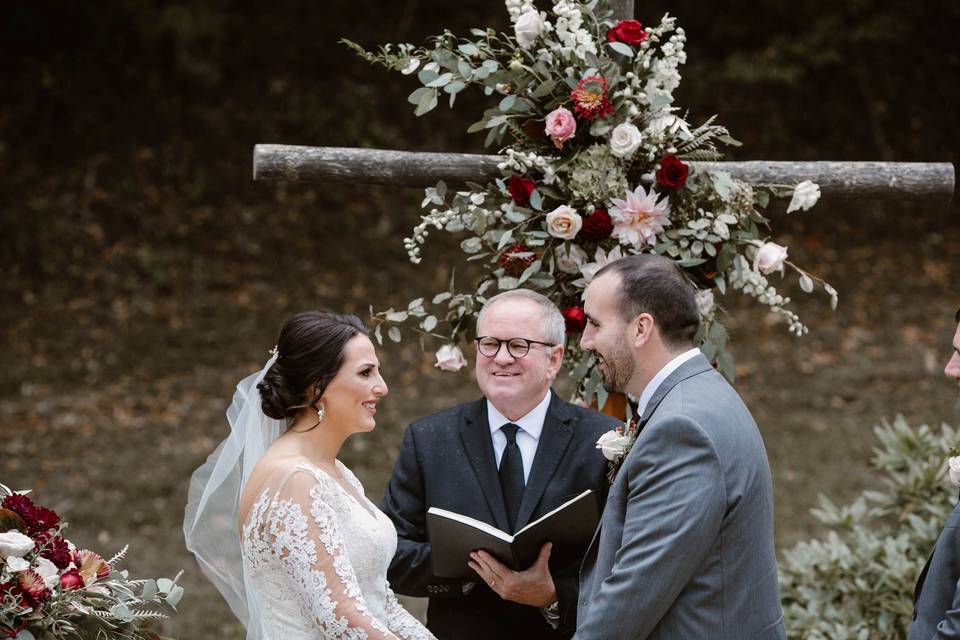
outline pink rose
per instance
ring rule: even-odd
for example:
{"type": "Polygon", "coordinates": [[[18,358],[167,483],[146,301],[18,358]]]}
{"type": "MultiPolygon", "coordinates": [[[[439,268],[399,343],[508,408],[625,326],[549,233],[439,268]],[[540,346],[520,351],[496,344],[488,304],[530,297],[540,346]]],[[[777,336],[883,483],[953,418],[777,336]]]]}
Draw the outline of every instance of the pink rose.
{"type": "Polygon", "coordinates": [[[782,271],[784,262],[787,257],[787,247],[782,246],[771,242],[767,242],[758,250],[755,261],[755,268],[764,274],[769,274],[775,271],[782,271]]]}
{"type": "Polygon", "coordinates": [[[576,132],[576,120],[572,112],[562,106],[547,114],[545,132],[553,141],[555,146],[559,149],[563,147],[563,143],[573,137],[576,132]]]}
{"type": "Polygon", "coordinates": [[[456,371],[465,366],[467,362],[462,352],[458,346],[452,345],[443,345],[436,353],[436,360],[435,367],[445,371],[456,371]]]}

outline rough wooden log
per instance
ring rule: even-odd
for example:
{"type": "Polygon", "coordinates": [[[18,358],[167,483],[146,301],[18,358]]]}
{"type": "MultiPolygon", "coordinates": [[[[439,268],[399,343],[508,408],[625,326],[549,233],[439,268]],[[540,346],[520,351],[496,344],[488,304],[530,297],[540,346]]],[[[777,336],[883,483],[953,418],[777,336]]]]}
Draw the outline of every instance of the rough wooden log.
{"type": "MultiPolygon", "coordinates": [[[[310,182],[346,182],[414,187],[431,186],[442,180],[452,184],[462,184],[471,181],[483,184],[500,175],[497,165],[504,157],[492,155],[414,152],[368,149],[259,144],[254,148],[254,179],[264,181],[310,182]]],[[[811,180],[819,184],[824,198],[950,201],[954,194],[955,170],[951,163],[746,161],[742,162],[694,162],[694,166],[722,170],[750,183],[792,185],[804,180],[811,180]]]]}

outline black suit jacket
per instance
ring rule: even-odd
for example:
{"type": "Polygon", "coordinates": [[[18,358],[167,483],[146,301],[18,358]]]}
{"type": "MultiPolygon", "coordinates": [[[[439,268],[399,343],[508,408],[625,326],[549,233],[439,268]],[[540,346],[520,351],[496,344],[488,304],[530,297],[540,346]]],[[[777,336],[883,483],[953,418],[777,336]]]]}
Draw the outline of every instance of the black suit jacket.
{"type": "Polygon", "coordinates": [[[922,571],[915,589],[913,618],[908,635],[909,640],[951,639],[960,637],[960,587],[957,582],[960,578],[960,504],[958,504],[948,518],[947,522],[936,543],[935,547],[922,571]]]}
{"type": "MultiPolygon", "coordinates": [[[[569,639],[575,628],[579,558],[564,567],[550,565],[559,598],[561,617],[559,630],[553,631],[538,608],[505,601],[479,580],[465,596],[462,581],[433,577],[425,520],[427,509],[437,507],[467,515],[509,531],[487,416],[486,400],[482,398],[418,420],[408,427],[381,508],[394,523],[398,533],[398,548],[387,575],[397,593],[430,598],[426,625],[440,638],[473,639],[569,639]]],[[[602,506],[608,489],[606,461],[595,445],[600,435],[621,423],[607,416],[564,402],[553,393],[518,516],[517,529],[587,489],[594,489],[602,506]]]]}

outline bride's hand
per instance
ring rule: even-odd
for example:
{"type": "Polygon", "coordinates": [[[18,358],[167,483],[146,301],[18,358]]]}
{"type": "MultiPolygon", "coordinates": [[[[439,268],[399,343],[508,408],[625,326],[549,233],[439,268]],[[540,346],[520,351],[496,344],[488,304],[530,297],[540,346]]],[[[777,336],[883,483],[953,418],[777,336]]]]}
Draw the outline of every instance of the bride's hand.
{"type": "Polygon", "coordinates": [[[501,563],[485,551],[471,552],[471,560],[468,564],[487,584],[495,592],[503,599],[536,607],[545,607],[557,601],[555,586],[548,565],[552,544],[547,542],[542,548],[536,561],[529,569],[520,572],[512,570],[501,563]]]}

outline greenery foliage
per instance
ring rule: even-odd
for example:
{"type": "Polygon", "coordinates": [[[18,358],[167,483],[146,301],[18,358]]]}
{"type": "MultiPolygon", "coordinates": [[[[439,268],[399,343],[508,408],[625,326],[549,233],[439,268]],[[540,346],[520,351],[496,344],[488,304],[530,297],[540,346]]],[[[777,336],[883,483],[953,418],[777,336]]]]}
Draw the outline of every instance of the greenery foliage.
{"type": "Polygon", "coordinates": [[[913,589],[923,565],[957,499],[947,477],[947,459],[960,440],[960,433],[944,423],[937,431],[925,425],[913,429],[900,414],[890,423],[886,421],[873,429],[881,445],[875,449],[871,464],[882,477],[882,491],[866,491],[849,505],[839,507],[823,495],[813,515],[829,529],[825,539],[804,541],[782,554],[780,565],[780,585],[789,638],[809,640],[829,639],[890,640],[905,639],[911,618],[913,589]]]}

